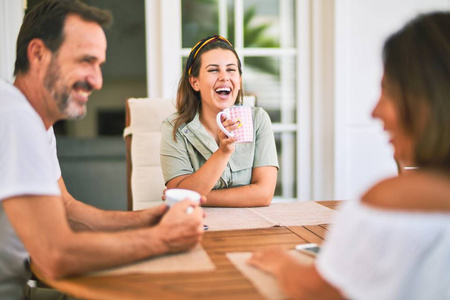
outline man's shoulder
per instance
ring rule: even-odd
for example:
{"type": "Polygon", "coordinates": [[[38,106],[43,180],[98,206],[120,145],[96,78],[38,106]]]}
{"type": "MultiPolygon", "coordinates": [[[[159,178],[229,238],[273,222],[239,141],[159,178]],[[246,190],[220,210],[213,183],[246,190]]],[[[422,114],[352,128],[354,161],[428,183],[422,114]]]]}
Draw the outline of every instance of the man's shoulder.
{"type": "Polygon", "coordinates": [[[0,79],[0,99],[20,98],[24,98],[24,96],[13,84],[2,79],[0,79]]]}
{"type": "Polygon", "coordinates": [[[36,111],[26,102],[15,101],[19,99],[9,99],[0,98],[0,122],[5,125],[1,126],[31,126],[38,126],[41,124],[43,125],[42,121],[36,111]]]}
{"type": "Polygon", "coordinates": [[[10,84],[3,81],[0,85],[0,127],[4,129],[2,138],[6,138],[15,137],[15,140],[23,139],[23,141],[41,138],[47,136],[47,135],[43,121],[25,97],[17,88],[10,84]]]}
{"type": "Polygon", "coordinates": [[[19,110],[21,113],[29,111],[30,112],[34,111],[29,103],[26,99],[24,95],[13,85],[3,80],[0,80],[0,112],[7,113],[13,113],[19,110]]]}

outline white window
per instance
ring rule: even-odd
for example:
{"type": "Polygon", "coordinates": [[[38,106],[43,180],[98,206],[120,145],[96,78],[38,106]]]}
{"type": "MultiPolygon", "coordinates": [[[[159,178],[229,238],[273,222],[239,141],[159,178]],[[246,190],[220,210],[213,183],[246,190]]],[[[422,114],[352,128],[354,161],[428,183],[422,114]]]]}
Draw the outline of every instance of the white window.
{"type": "Polygon", "coordinates": [[[255,95],[257,99],[257,106],[263,107],[270,115],[275,133],[279,158],[280,168],[275,196],[277,200],[310,200],[310,156],[310,131],[309,62],[309,1],[281,0],[176,0],[153,1],[147,0],[147,34],[149,78],[149,97],[175,98],[177,85],[185,60],[193,46],[201,39],[210,35],[217,34],[227,37],[235,47],[243,64],[243,86],[245,94],[255,95]],[[160,49],[152,49],[158,42],[162,45],[160,49]]]}
{"type": "Polygon", "coordinates": [[[14,69],[14,64],[16,56],[16,42],[18,33],[20,28],[24,13],[23,2],[19,1],[4,0],[0,0],[0,35],[2,38],[2,42],[0,48],[0,78],[12,82],[14,79],[13,73],[14,69]]]}

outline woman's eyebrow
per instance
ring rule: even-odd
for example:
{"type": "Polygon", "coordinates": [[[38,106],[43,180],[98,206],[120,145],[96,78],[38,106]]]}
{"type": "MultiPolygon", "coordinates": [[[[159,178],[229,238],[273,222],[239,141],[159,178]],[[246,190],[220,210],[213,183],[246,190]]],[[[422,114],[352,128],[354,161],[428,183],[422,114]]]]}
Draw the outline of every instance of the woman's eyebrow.
{"type": "MultiPolygon", "coordinates": [[[[219,65],[217,64],[210,64],[208,65],[204,68],[213,67],[219,67],[219,65]]],[[[235,63],[231,63],[226,65],[227,67],[230,66],[234,66],[238,67],[237,66],[235,63]]]]}

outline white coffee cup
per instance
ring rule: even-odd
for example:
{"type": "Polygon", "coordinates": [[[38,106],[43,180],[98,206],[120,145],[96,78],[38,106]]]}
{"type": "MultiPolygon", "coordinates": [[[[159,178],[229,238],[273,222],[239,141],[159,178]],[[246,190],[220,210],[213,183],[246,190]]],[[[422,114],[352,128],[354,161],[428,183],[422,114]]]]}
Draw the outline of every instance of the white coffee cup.
{"type": "Polygon", "coordinates": [[[251,107],[247,106],[233,106],[228,108],[227,108],[217,114],[216,121],[219,127],[228,137],[232,137],[236,138],[236,143],[249,143],[253,142],[253,127],[252,112],[251,107]],[[234,132],[229,132],[223,125],[221,119],[222,115],[225,115],[227,119],[237,120],[238,124],[238,128],[233,131],[234,132]]]}
{"type": "Polygon", "coordinates": [[[167,189],[165,192],[165,196],[166,200],[165,201],[166,205],[170,207],[171,206],[178,202],[185,200],[183,199],[188,199],[194,202],[199,203],[200,203],[201,195],[198,193],[194,191],[186,189],[167,189]]]}

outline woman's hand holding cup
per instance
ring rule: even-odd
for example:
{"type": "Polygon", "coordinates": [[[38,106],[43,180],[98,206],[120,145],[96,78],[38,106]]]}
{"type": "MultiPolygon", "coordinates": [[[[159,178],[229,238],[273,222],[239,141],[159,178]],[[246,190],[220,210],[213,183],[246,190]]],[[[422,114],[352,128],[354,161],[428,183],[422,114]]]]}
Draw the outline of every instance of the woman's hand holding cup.
{"type": "MultiPolygon", "coordinates": [[[[222,130],[218,130],[219,142],[219,148],[223,153],[227,154],[231,154],[235,151],[235,147],[234,143],[236,142],[236,138],[231,136],[231,137],[226,135],[222,130]]],[[[224,128],[229,132],[233,132],[236,128],[237,130],[238,125],[236,121],[231,119],[227,119],[225,115],[221,115],[221,123],[224,128]]]]}
{"type": "MultiPolygon", "coordinates": [[[[217,114],[216,119],[217,124],[220,130],[229,138],[233,140],[232,143],[253,143],[253,122],[252,111],[251,107],[245,106],[234,106],[227,108],[217,114]]],[[[223,137],[223,135],[221,134],[218,136],[223,137]]]]}

